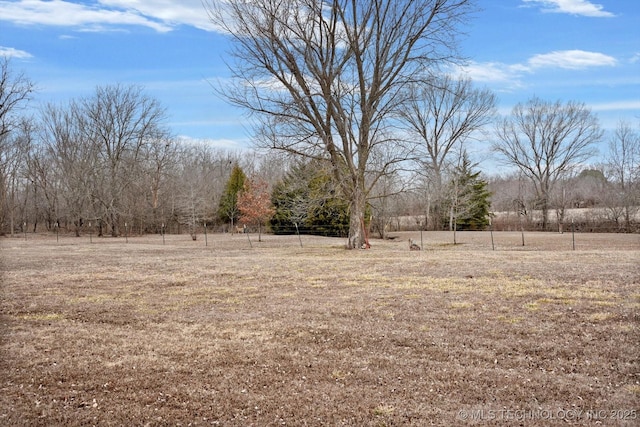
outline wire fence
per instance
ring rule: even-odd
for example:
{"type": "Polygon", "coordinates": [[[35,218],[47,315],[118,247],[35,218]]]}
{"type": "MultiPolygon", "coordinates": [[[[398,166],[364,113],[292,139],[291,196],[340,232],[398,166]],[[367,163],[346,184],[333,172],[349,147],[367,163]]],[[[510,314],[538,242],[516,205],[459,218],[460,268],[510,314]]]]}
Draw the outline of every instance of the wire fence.
{"type": "MultiPolygon", "coordinates": [[[[409,252],[411,243],[418,245],[425,256],[434,251],[466,252],[471,251],[582,251],[601,250],[608,251],[623,250],[640,251],[640,235],[620,233],[584,233],[576,231],[561,233],[548,232],[504,231],[488,230],[484,231],[459,231],[455,233],[447,231],[404,231],[388,233],[388,239],[369,237],[370,250],[374,252],[386,251],[409,252]]],[[[216,251],[258,249],[275,250],[285,248],[345,248],[348,240],[342,237],[329,237],[303,234],[279,235],[249,231],[245,233],[228,233],[214,232],[204,227],[195,233],[195,240],[190,233],[176,234],[167,233],[139,234],[125,234],[115,237],[108,235],[99,236],[94,233],[81,233],[80,237],[76,237],[74,233],[61,231],[42,232],[34,233],[30,231],[0,238],[0,246],[7,247],[13,245],[56,245],[60,247],[78,245],[136,245],[140,247],[191,248],[196,249],[201,248],[216,251]]]]}

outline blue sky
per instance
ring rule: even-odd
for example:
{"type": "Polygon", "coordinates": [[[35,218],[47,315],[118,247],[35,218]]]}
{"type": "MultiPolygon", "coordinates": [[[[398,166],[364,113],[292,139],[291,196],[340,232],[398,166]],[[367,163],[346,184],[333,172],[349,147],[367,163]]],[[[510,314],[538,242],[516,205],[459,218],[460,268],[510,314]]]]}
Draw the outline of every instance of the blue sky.
{"type": "MultiPolygon", "coordinates": [[[[208,19],[200,0],[110,0],[82,1],[60,0],[0,0],[0,55],[10,56],[13,69],[26,73],[39,88],[34,102],[65,102],[73,98],[91,95],[96,86],[118,83],[143,85],[147,94],[159,100],[168,110],[168,124],[176,135],[194,139],[205,139],[218,146],[231,148],[251,145],[242,113],[215,96],[210,84],[228,76],[224,60],[226,46],[225,38],[208,19]]],[[[481,9],[465,29],[466,35],[461,41],[462,52],[470,61],[460,71],[469,75],[478,86],[491,88],[498,96],[500,113],[507,114],[515,104],[536,96],[549,101],[582,101],[597,114],[604,129],[613,129],[619,120],[625,120],[637,128],[640,124],[640,0],[477,0],[481,9]]]]}

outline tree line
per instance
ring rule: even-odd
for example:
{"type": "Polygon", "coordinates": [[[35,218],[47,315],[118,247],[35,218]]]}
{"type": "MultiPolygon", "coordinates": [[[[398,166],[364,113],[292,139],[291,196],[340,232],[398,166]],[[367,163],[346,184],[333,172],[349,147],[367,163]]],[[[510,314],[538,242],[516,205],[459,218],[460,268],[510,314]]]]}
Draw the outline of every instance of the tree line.
{"type": "Polygon", "coordinates": [[[28,101],[34,86],[23,74],[13,74],[6,59],[2,67],[2,80],[0,96],[2,132],[0,136],[0,230],[2,234],[43,230],[66,229],[78,235],[90,229],[101,235],[119,236],[124,233],[173,232],[190,232],[207,221],[212,226],[221,221],[218,209],[226,181],[236,164],[253,174],[263,176],[273,181],[278,177],[279,159],[274,155],[259,156],[255,153],[242,153],[215,149],[204,142],[193,143],[174,137],[166,125],[165,109],[138,86],[110,85],[98,87],[92,95],[59,105],[49,104],[40,107],[37,116],[23,116],[20,104],[28,101]]]}

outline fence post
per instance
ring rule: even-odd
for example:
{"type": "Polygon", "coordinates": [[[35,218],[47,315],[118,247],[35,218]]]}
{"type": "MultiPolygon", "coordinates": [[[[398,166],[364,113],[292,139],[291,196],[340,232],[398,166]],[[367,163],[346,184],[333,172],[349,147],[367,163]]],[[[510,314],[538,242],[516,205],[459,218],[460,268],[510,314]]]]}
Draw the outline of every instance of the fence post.
{"type": "Polygon", "coordinates": [[[296,234],[298,235],[300,246],[302,249],[303,245],[300,234],[297,222],[294,222],[294,224],[296,228],[296,234]]]}
{"type": "Polygon", "coordinates": [[[494,238],[493,234],[493,230],[492,221],[490,217],[489,219],[490,231],[492,247],[492,250],[495,251],[494,238]]]}
{"type": "Polygon", "coordinates": [[[248,233],[246,229],[245,230],[245,234],[246,234],[251,248],[253,247],[252,244],[249,233],[248,233]]]}

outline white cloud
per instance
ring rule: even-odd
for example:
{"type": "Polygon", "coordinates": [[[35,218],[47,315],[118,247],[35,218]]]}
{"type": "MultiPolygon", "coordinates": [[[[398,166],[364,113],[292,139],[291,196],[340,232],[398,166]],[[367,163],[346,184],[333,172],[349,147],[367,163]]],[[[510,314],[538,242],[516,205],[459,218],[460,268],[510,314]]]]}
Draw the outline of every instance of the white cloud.
{"type": "Polygon", "coordinates": [[[617,62],[615,58],[601,53],[578,50],[566,50],[564,51],[556,51],[544,54],[538,54],[529,59],[527,63],[530,67],[535,69],[542,68],[585,69],[590,67],[605,66],[615,66],[617,62]]]}
{"type": "Polygon", "coordinates": [[[587,0],[521,0],[525,3],[538,4],[542,7],[542,12],[561,13],[566,13],[576,15],[592,17],[611,17],[615,16],[613,13],[605,11],[603,6],[599,4],[594,4],[587,0]]]}
{"type": "Polygon", "coordinates": [[[210,31],[218,29],[210,20],[203,4],[202,0],[149,0],[141,1],[121,0],[99,0],[99,3],[106,6],[115,7],[127,10],[134,10],[141,15],[153,18],[170,25],[189,25],[203,30],[210,31]]]}
{"type": "Polygon", "coordinates": [[[514,90],[523,87],[519,79],[521,68],[517,65],[512,65],[494,62],[484,63],[471,62],[467,65],[460,68],[453,72],[456,74],[461,74],[472,79],[475,82],[498,84],[506,90],[514,90]]]}
{"type": "Polygon", "coordinates": [[[83,31],[112,31],[120,29],[124,26],[141,26],[150,28],[160,32],[167,32],[179,25],[187,25],[207,31],[223,31],[221,27],[212,23],[205,7],[220,0],[92,0],[88,1],[68,0],[20,0],[14,1],[0,0],[0,21],[7,21],[22,25],[43,25],[69,27],[83,31]]]}
{"type": "Polygon", "coordinates": [[[0,46],[0,57],[11,57],[21,59],[25,59],[30,58],[33,56],[31,54],[25,51],[20,50],[13,48],[0,46]]]}
{"type": "Polygon", "coordinates": [[[464,67],[460,70],[474,80],[481,81],[504,81],[512,79],[512,75],[508,70],[507,64],[488,62],[490,63],[479,63],[473,62],[464,67]]]}
{"type": "Polygon", "coordinates": [[[580,70],[595,67],[617,65],[617,59],[601,53],[578,50],[567,50],[535,55],[523,63],[508,64],[496,62],[479,63],[473,62],[455,71],[456,74],[463,74],[476,82],[500,85],[503,90],[511,91],[524,88],[523,78],[527,75],[545,69],[557,69],[580,70]]]}
{"type": "Polygon", "coordinates": [[[627,110],[636,111],[640,111],[640,100],[628,100],[626,101],[616,101],[604,103],[592,104],[591,107],[593,111],[622,111],[627,110]]]}

